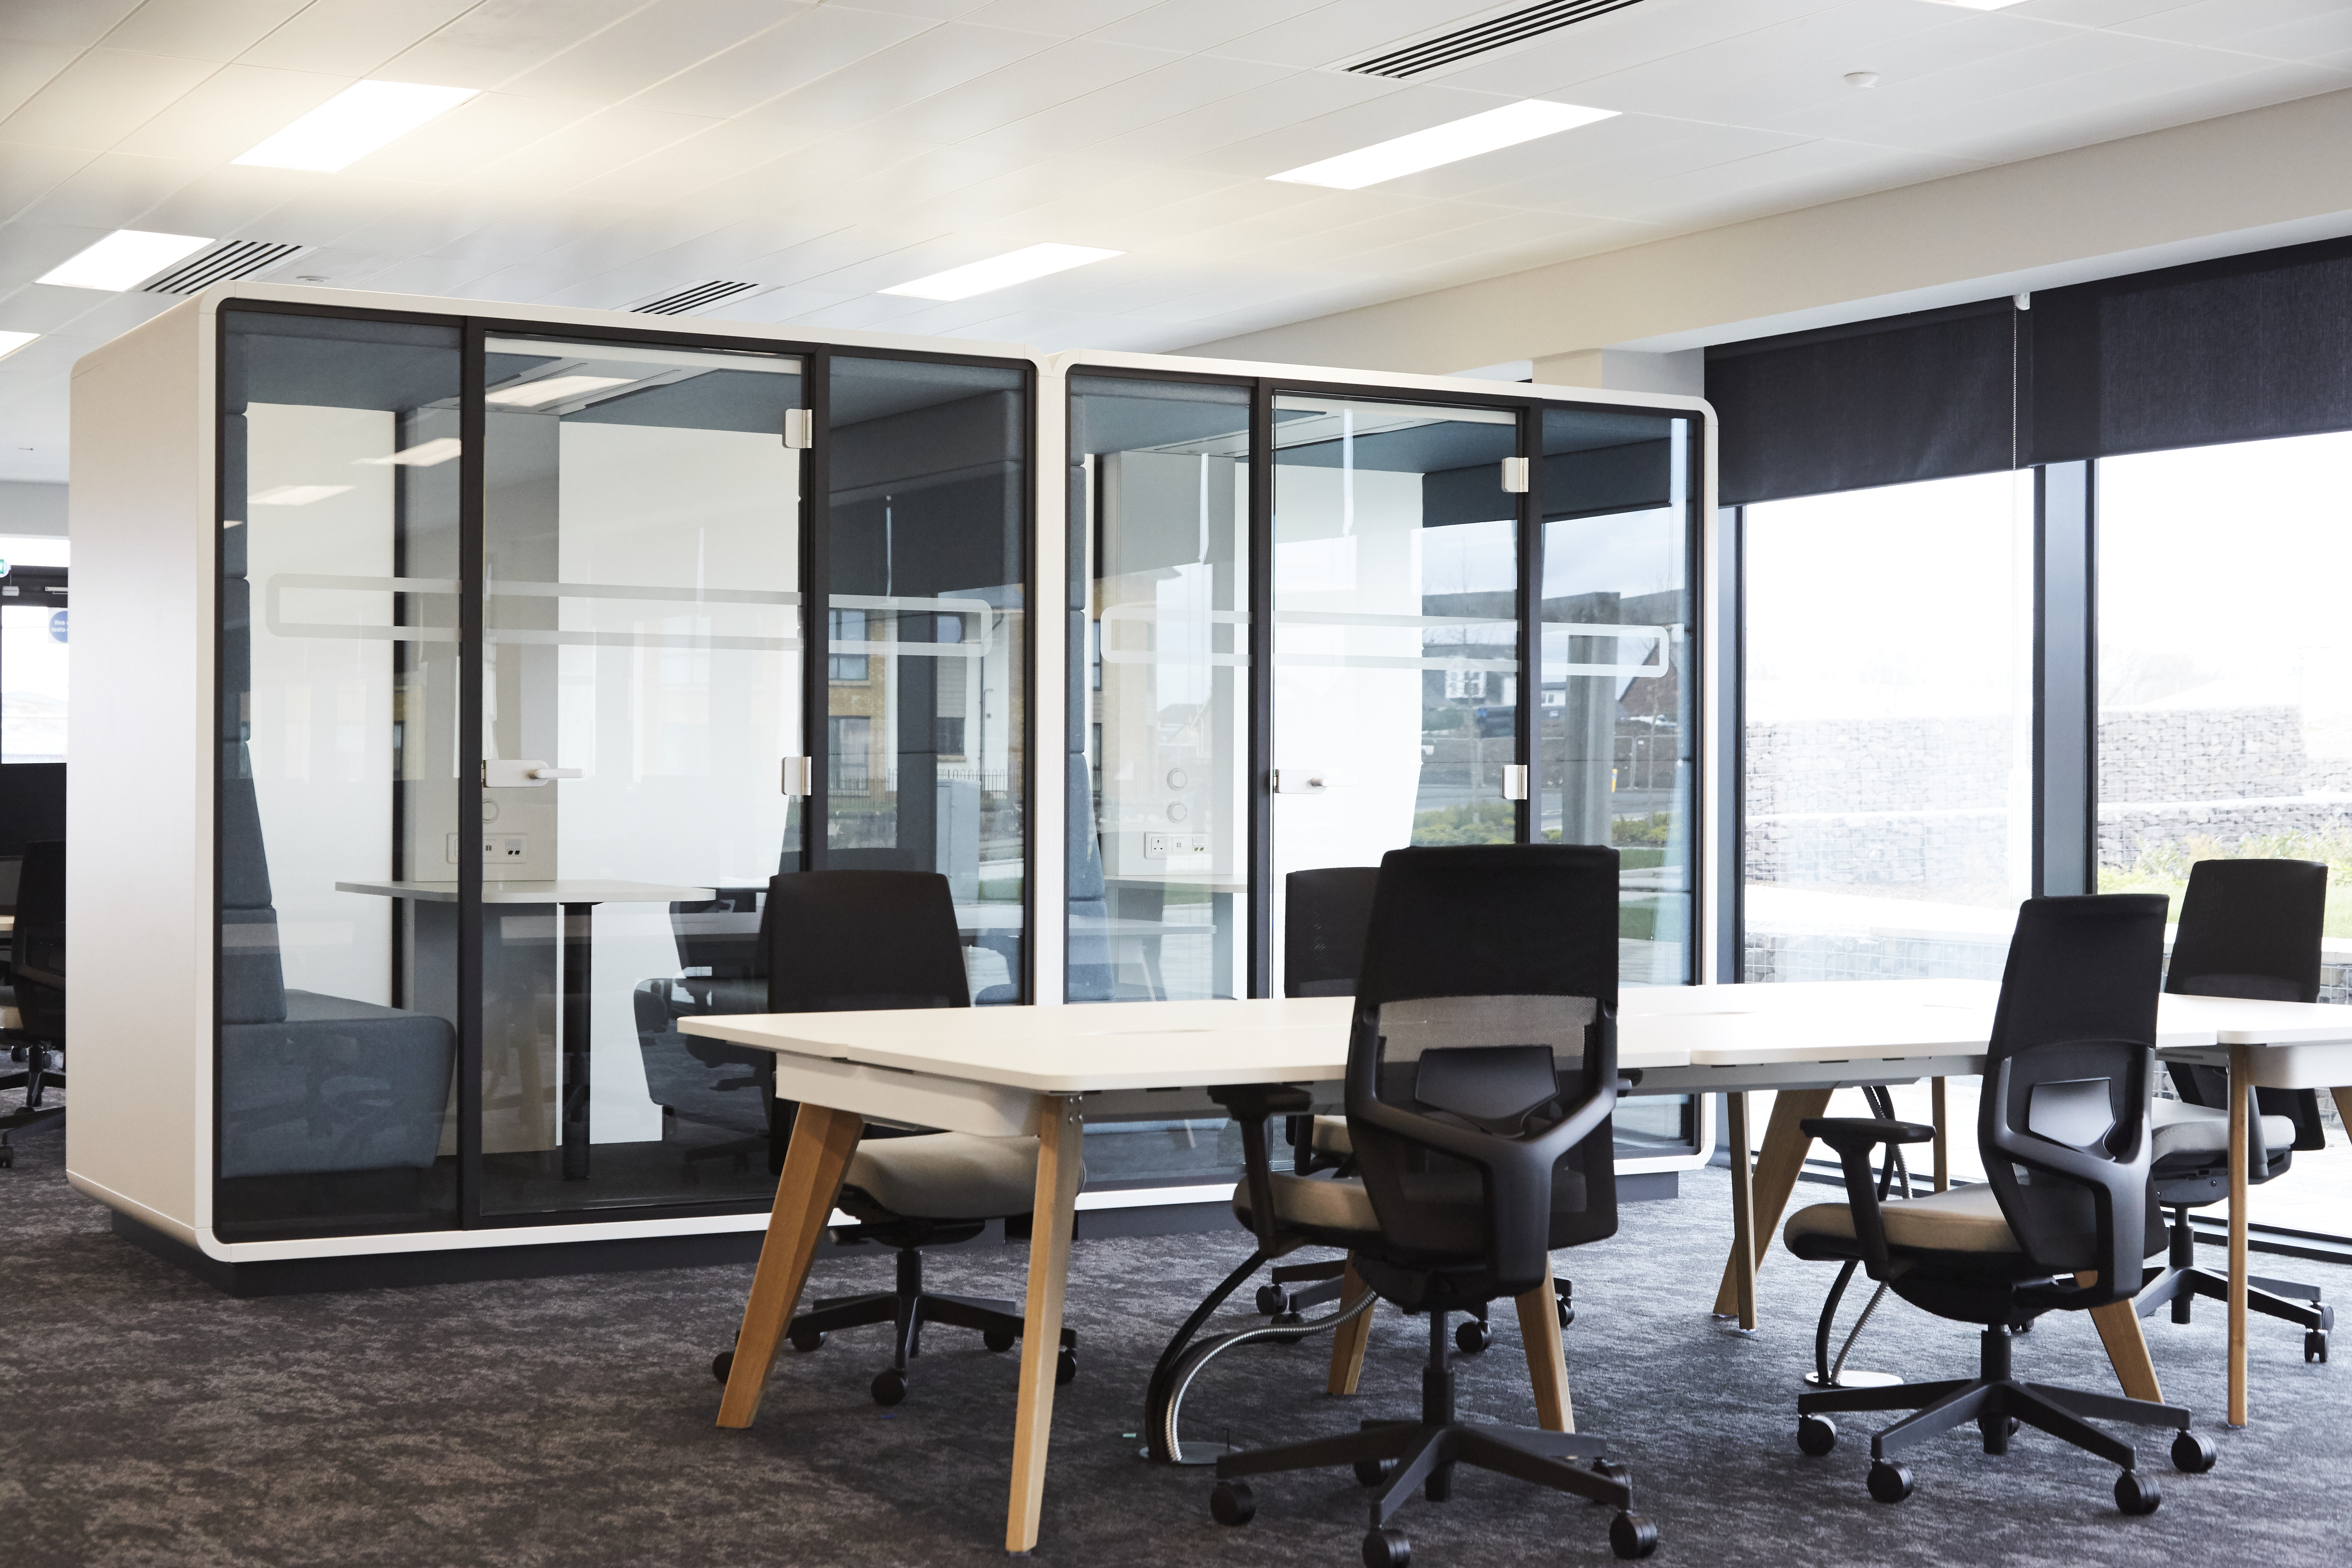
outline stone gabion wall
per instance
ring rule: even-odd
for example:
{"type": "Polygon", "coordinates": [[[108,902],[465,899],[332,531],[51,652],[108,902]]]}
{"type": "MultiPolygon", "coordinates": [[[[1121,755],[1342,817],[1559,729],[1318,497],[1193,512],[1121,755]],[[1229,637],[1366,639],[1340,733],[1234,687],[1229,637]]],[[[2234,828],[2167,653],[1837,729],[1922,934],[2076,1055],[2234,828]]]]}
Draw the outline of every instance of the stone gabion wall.
{"type": "Polygon", "coordinates": [[[1973,941],[1961,938],[1877,937],[1857,932],[1791,933],[1749,931],[1744,943],[1744,976],[1748,983],[1886,979],[2000,979],[2007,951],[2007,941],[1973,941]]]}
{"type": "MultiPolygon", "coordinates": [[[[1747,737],[1746,853],[1748,879],[1799,887],[1982,889],[2002,885],[2010,852],[2012,736],[2005,717],[1815,720],[1749,726],[1747,737]]],[[[2108,709],[2100,718],[2099,862],[2126,868],[2147,850],[2202,835],[2232,847],[2249,836],[2352,829],[2352,762],[2306,757],[2298,710],[2279,706],[2248,709],[2108,709]]]]}

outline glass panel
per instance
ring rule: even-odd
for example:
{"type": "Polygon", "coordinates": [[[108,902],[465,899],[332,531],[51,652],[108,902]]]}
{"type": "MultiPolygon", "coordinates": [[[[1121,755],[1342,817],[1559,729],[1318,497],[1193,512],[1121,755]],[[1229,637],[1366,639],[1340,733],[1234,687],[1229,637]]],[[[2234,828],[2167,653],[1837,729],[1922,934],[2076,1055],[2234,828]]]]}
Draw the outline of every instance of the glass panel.
{"type": "Polygon", "coordinates": [[[2016,910],[2031,882],[2032,474],[2001,473],[1748,506],[1745,519],[1745,975],[1751,981],[2000,976],[2016,910]]]}
{"type": "MultiPolygon", "coordinates": [[[[1631,412],[1549,408],[1543,413],[1544,547],[1538,741],[1542,761],[1537,836],[1543,840],[1615,845],[1622,859],[1621,981],[1626,984],[1685,983],[1690,979],[1693,703],[1695,700],[1689,550],[1692,420],[1631,412]]],[[[1663,1136],[1683,1139],[1679,1119],[1663,1136]]]]}
{"type": "MultiPolygon", "coordinates": [[[[800,363],[793,358],[529,339],[488,343],[485,518],[484,1213],[508,1213],[770,1196],[772,1058],[679,1035],[677,1021],[693,1014],[765,1011],[766,983],[756,942],[757,907],[771,876],[800,867],[797,800],[781,794],[781,759],[801,753],[800,453],[782,445],[784,413],[805,405],[800,363]]],[[[454,903],[416,900],[419,921],[454,920],[454,903]]],[[[439,878],[456,878],[454,837],[439,878]]]]}
{"type": "Polygon", "coordinates": [[[1518,696],[1517,497],[1502,489],[1501,460],[1517,453],[1517,415],[1506,411],[1285,394],[1276,399],[1274,760],[1278,780],[1273,838],[1276,878],[1312,867],[1375,865],[1385,850],[1411,844],[1513,842],[1518,809],[1502,795],[1503,768],[1518,761],[1515,727],[1518,696]]]}
{"type": "Polygon", "coordinates": [[[455,819],[458,332],[446,328],[227,311],[221,512],[219,775],[218,1231],[225,1237],[436,1227],[454,1223],[455,928],[415,924],[387,887],[444,863],[443,835],[419,836],[418,824],[455,819]]]}
{"type": "Polygon", "coordinates": [[[1234,997],[1245,983],[1248,900],[1248,392],[1237,387],[1080,376],[1072,384],[1070,555],[1073,603],[1087,606],[1074,635],[1069,774],[1074,828],[1069,860],[1069,1000],[1083,1001],[1234,997]]]}
{"type": "Polygon", "coordinates": [[[938,870],[950,880],[975,1004],[1019,1003],[1025,998],[1025,763],[1026,398],[1022,373],[1010,369],[840,356],[832,360],[829,531],[826,866],[830,868],[938,870]]]}
{"type": "MultiPolygon", "coordinates": [[[[2177,901],[2196,859],[2269,856],[2322,861],[2331,868],[2323,952],[2323,1001],[2352,1000],[2352,632],[2344,626],[2339,587],[2352,555],[2342,477],[2352,458],[2352,435],[2332,434],[2108,458],[2098,464],[2099,891],[2164,891],[2177,901]]],[[[2294,1154],[2291,1175],[2251,1189],[2253,1222],[2336,1235],[2352,1227],[2352,1149],[2330,1097],[2318,1097],[2329,1147],[2294,1154]]],[[[2297,1278],[2284,1261],[2271,1273],[2297,1278]]]]}
{"type": "MultiPolygon", "coordinates": [[[[6,580],[0,586],[0,764],[61,763],[67,761],[68,642],[68,575],[62,565],[46,569],[23,565],[12,551],[0,569],[6,580]]],[[[0,550],[16,542],[0,541],[0,550]]]]}

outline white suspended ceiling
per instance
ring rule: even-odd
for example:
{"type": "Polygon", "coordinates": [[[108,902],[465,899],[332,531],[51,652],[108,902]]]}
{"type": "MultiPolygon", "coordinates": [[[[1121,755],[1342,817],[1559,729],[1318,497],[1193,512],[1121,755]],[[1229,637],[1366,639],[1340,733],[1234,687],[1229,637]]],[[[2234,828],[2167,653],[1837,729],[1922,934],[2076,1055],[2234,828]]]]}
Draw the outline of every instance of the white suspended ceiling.
{"type": "Polygon", "coordinates": [[[1648,0],[1402,82],[1343,68],[1384,49],[1526,6],[1441,0],[0,0],[0,329],[44,334],[0,363],[0,479],[63,479],[67,368],[80,353],[169,306],[170,297],[39,286],[33,279],[117,227],[309,247],[265,276],[429,295],[621,308],[713,279],[751,283],[712,315],[1107,348],[1168,349],[1665,237],[2352,86],[2352,0],[2032,0],[1989,13],[1928,0],[1648,0]],[[1621,111],[1599,123],[1352,193],[1271,181],[1267,175],[1528,97],[1621,111]],[[359,79],[478,88],[469,102],[337,174],[236,166],[230,160],[359,79]],[[880,293],[887,287],[1041,242],[1118,249],[1117,258],[952,304],[880,293]]]}

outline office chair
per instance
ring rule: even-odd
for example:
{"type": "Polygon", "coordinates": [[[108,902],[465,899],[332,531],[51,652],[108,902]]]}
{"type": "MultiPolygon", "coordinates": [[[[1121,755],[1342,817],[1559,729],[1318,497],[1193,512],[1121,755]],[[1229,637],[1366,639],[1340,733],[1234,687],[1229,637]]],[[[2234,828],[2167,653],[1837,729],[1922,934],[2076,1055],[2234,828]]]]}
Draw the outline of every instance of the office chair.
{"type": "MultiPolygon", "coordinates": [[[[895,1406],[908,1394],[908,1363],[919,1354],[921,1331],[933,1322],[976,1330],[990,1351],[1007,1351],[1023,1334],[1023,1315],[1013,1301],[931,1292],[923,1288],[921,1247],[969,1241],[991,1223],[1033,1212],[1038,1150],[1034,1137],[994,1138],[947,1131],[894,1135],[894,1130],[871,1129],[848,1163],[835,1205],[862,1223],[835,1229],[836,1243],[875,1241],[897,1250],[897,1277],[892,1291],[821,1300],[791,1321],[786,1336],[796,1352],[814,1352],[832,1331],[886,1321],[895,1326],[894,1363],[875,1376],[870,1390],[877,1404],[895,1406]]],[[[935,872],[856,869],[780,875],[771,882],[765,913],[768,1012],[787,1013],[969,1006],[968,983],[949,881],[935,872]]],[[[1066,1384],[1077,1375],[1075,1330],[1062,1331],[1056,1382],[1066,1384]]],[[[724,1384],[731,1368],[731,1349],[713,1360],[713,1375],[724,1384]]],[[[798,1106],[781,1103],[788,1119],[798,1106]]]]}
{"type": "Polygon", "coordinates": [[[791,1120],[774,1097],[774,1054],[676,1030],[680,1017],[768,1011],[768,972],[760,889],[719,888],[713,899],[668,906],[680,973],[640,982],[632,997],[648,1091],[664,1110],[667,1125],[682,1110],[703,1125],[736,1131],[743,1136],[685,1148],[683,1154],[688,1182],[698,1181],[700,1163],[728,1160],[740,1172],[758,1158],[772,1174],[781,1174],[791,1120]]]}
{"type": "Polygon", "coordinates": [[[9,1133],[63,1120],[67,1107],[49,1100],[48,1090],[65,1087],[62,1056],[66,1042],[66,845],[60,840],[28,843],[16,895],[16,909],[12,957],[15,999],[20,1023],[7,1044],[11,1070],[0,1072],[0,1088],[21,1088],[26,1091],[20,1109],[0,1116],[0,1168],[13,1168],[15,1153],[9,1133]]]}
{"type": "Polygon", "coordinates": [[[2114,1494],[2125,1513],[2148,1514],[2162,1501],[2157,1478],[2137,1470],[2133,1447],[2090,1425],[2095,1418],[2177,1429],[2170,1457],[2180,1470],[2210,1470],[2217,1453],[2179,1406],[2018,1381],[2011,1373],[2012,1333],[2045,1311],[2100,1308],[2137,1295],[2144,1257],[2158,1245],[2147,1202],[2157,1005],[2167,901],[2160,894],[2030,899],[2020,910],[1988,1051],[1978,1128],[1986,1183],[1881,1207],[1874,1189],[1870,1151],[1885,1143],[1928,1142],[1932,1128],[1887,1119],[1809,1118],[1801,1128],[1838,1152],[1847,1202],[1810,1205],[1789,1219],[1783,1241],[1800,1258],[1862,1260],[1871,1278],[1936,1316],[1982,1325],[1977,1378],[1880,1387],[1822,1389],[1799,1395],[1799,1447],[1816,1458],[1833,1450],[1838,1436],[1831,1413],[1908,1410],[1914,1413],[1873,1436],[1869,1491],[1884,1503],[1909,1497],[1915,1483],[1898,1451],[1973,1420],[1988,1454],[2001,1455],[2021,1421],[2121,1466],[2114,1494]]]}
{"type": "Polygon", "coordinates": [[[1450,1314],[1540,1289],[1550,1277],[1549,1250],[1611,1237],[1617,1227],[1611,1119],[1617,1094],[1618,854],[1608,847],[1545,844],[1400,849],[1384,858],[1370,915],[1347,1065],[1344,1100],[1358,1173],[1352,1178],[1272,1172],[1261,1134],[1234,1208],[1267,1247],[1284,1232],[1353,1253],[1357,1273],[1377,1296],[1430,1321],[1419,1420],[1368,1423],[1358,1433],[1219,1458],[1212,1514],[1235,1527],[1255,1516],[1250,1476],[1348,1464],[1373,1492],[1362,1559],[1373,1568],[1405,1568],[1411,1546],[1390,1521],[1417,1486],[1434,1502],[1450,1495],[1453,1467],[1464,1463],[1613,1507],[1611,1546],[1620,1558],[1644,1558],[1656,1547],[1656,1528],[1631,1512],[1631,1482],[1597,1436],[1456,1420],[1450,1314]]]}
{"type": "MultiPolygon", "coordinates": [[[[2164,987],[2168,993],[2305,1002],[2318,1000],[2327,868],[2320,863],[2278,859],[2203,860],[2192,866],[2164,987]]],[[[2157,1202],[2169,1213],[2168,1268],[2155,1272],[2136,1302],[2143,1318],[2169,1302],[2173,1322],[2189,1323],[2195,1297],[2227,1300],[2227,1279],[2196,1267],[2189,1209],[2226,1201],[2229,1190],[2227,1072],[2221,1068],[2174,1062],[2169,1068],[2179,1099],[2154,1101],[2153,1172],[2157,1202]]],[[[2260,1185],[2285,1173],[2295,1152],[2326,1147],[2316,1091],[2261,1089],[2252,1119],[2249,1182],[2260,1185]]],[[[2334,1314],[2316,1287],[2257,1277],[2249,1280],[2249,1308],[2303,1327],[2306,1362],[2326,1363],[2334,1314]]]]}

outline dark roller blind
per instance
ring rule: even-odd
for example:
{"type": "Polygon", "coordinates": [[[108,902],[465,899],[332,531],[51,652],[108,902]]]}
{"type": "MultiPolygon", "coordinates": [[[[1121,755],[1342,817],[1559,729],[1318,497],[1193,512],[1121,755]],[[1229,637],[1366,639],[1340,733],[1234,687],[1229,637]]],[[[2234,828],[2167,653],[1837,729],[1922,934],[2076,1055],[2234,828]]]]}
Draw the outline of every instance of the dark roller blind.
{"type": "Polygon", "coordinates": [[[2032,299],[2033,422],[2028,461],[2042,463],[2352,428],[2352,240],[2333,240],[2038,292],[2032,299]]]}
{"type": "Polygon", "coordinates": [[[1710,347],[1706,353],[1706,394],[1720,416],[1719,498],[1727,505],[2008,469],[2016,455],[2011,426],[2023,384],[2013,367],[2018,348],[2017,311],[2006,299],[1826,330],[1710,347]]]}

